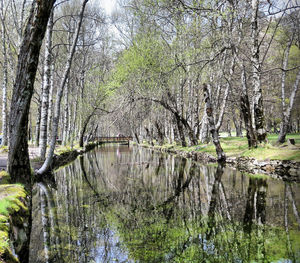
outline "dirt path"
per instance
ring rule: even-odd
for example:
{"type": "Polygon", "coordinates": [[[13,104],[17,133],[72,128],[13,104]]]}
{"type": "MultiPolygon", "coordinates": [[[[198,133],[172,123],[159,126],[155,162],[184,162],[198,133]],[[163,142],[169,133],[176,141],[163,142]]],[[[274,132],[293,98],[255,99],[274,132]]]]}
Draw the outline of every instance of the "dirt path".
{"type": "MultiPolygon", "coordinates": [[[[8,153],[0,153],[0,171],[5,170],[6,170],[7,165],[8,153]]],[[[32,160],[36,159],[39,155],[38,147],[29,147],[29,156],[31,160],[32,160]]]]}

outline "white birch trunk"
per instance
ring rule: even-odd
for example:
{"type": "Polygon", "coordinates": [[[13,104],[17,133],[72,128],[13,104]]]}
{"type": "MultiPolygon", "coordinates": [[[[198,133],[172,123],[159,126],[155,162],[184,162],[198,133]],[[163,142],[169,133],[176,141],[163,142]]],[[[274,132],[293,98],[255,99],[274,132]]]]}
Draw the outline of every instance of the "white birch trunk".
{"type": "Polygon", "coordinates": [[[42,99],[41,118],[40,131],[39,150],[39,154],[41,159],[44,160],[46,155],[48,128],[47,124],[48,124],[49,99],[51,77],[52,71],[51,73],[52,55],[51,50],[52,46],[52,42],[53,20],[53,14],[54,10],[52,10],[47,26],[46,36],[45,53],[45,62],[44,69],[43,84],[42,99]]]}
{"type": "Polygon", "coordinates": [[[294,105],[296,95],[299,88],[300,78],[300,70],[299,70],[296,77],[291,94],[289,98],[289,104],[285,111],[284,111],[280,129],[280,133],[279,137],[277,141],[279,143],[283,143],[285,140],[286,135],[288,130],[288,125],[291,117],[291,113],[294,105]]]}
{"type": "Polygon", "coordinates": [[[253,96],[253,105],[254,115],[255,127],[257,135],[258,142],[264,142],[267,136],[265,128],[265,123],[263,109],[263,98],[261,86],[261,75],[260,77],[261,67],[259,57],[260,48],[258,40],[258,36],[259,32],[258,27],[258,18],[259,4],[259,0],[252,0],[252,16],[251,21],[252,33],[251,37],[252,41],[252,55],[251,59],[253,75],[252,76],[252,84],[254,93],[253,96]]]}
{"type": "Polygon", "coordinates": [[[1,0],[0,5],[1,3],[1,26],[2,46],[3,61],[2,70],[3,77],[2,82],[3,80],[2,87],[2,136],[3,134],[2,141],[2,145],[7,145],[8,141],[7,134],[8,134],[7,121],[7,115],[8,117],[7,108],[7,97],[8,77],[8,62],[7,51],[6,44],[7,46],[6,37],[5,27],[4,16],[4,6],[3,1],[5,0],[1,0]]]}
{"type": "MultiPolygon", "coordinates": [[[[285,101],[286,97],[285,93],[286,83],[286,77],[287,73],[286,70],[288,66],[288,64],[290,49],[292,45],[293,37],[289,40],[289,41],[285,50],[283,59],[282,68],[283,69],[281,77],[281,95],[282,113],[282,117],[280,127],[280,133],[277,142],[278,143],[280,144],[285,142],[285,138],[288,130],[288,126],[290,118],[290,113],[292,112],[288,112],[288,108],[286,108],[286,103],[285,101]]],[[[292,97],[293,93],[292,91],[291,95],[292,97]]],[[[297,83],[297,79],[296,77],[296,81],[297,83]]],[[[297,89],[297,84],[296,87],[297,89]]]]}
{"type": "Polygon", "coordinates": [[[63,93],[64,88],[67,80],[68,79],[71,66],[73,57],[76,49],[76,46],[79,35],[84,13],[85,7],[88,1],[89,0],[83,0],[83,1],[79,17],[79,19],[73,41],[68,58],[65,69],[62,79],[61,83],[57,91],[54,116],[53,120],[52,129],[52,135],[50,147],[47,157],[42,167],[38,170],[37,174],[42,174],[48,171],[52,163],[56,142],[58,131],[60,112],[61,101],[63,93]]]}
{"type": "Polygon", "coordinates": [[[63,145],[65,146],[67,143],[68,138],[67,134],[68,126],[68,121],[69,113],[68,115],[69,109],[68,101],[69,99],[69,79],[68,79],[66,84],[65,91],[64,112],[63,121],[63,128],[62,132],[63,136],[62,137],[63,145]]]}
{"type": "Polygon", "coordinates": [[[54,71],[54,63],[52,63],[51,68],[50,86],[49,97],[48,117],[47,124],[48,134],[47,138],[47,142],[49,142],[51,138],[52,129],[52,125],[53,107],[53,97],[54,81],[53,77],[54,71]]]}

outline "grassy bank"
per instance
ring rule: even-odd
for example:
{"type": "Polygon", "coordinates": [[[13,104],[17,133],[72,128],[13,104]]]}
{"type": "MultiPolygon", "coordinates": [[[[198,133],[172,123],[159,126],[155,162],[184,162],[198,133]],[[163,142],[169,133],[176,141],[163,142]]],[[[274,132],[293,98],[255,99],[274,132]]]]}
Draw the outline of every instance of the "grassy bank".
{"type": "MultiPolygon", "coordinates": [[[[276,146],[276,142],[278,135],[269,134],[268,139],[268,143],[262,144],[254,149],[248,149],[247,137],[221,137],[220,139],[222,147],[228,157],[253,157],[259,160],[289,160],[300,161],[300,134],[290,134],[286,137],[295,139],[296,145],[288,145],[288,143],[285,143],[279,146],[276,146]]],[[[184,147],[173,144],[166,144],[161,147],[168,148],[176,150],[187,151],[191,151],[202,152],[207,153],[213,156],[216,156],[216,152],[215,147],[212,143],[207,144],[201,144],[194,146],[188,147],[184,147]]]]}
{"type": "Polygon", "coordinates": [[[5,262],[2,261],[5,253],[5,259],[11,262],[18,262],[12,253],[10,249],[9,232],[9,225],[11,220],[10,216],[20,211],[27,211],[24,202],[24,198],[26,197],[26,193],[22,185],[16,184],[7,184],[8,176],[6,172],[2,171],[0,174],[1,185],[0,186],[0,262],[5,262]]]}

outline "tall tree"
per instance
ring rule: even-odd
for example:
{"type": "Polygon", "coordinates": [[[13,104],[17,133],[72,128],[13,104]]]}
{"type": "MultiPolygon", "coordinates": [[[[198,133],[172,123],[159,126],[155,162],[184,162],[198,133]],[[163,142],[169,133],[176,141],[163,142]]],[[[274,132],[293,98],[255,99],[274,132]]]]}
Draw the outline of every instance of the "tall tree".
{"type": "Polygon", "coordinates": [[[261,83],[261,72],[260,55],[259,32],[258,22],[259,18],[258,16],[259,12],[259,6],[260,0],[252,0],[251,21],[251,26],[252,54],[251,58],[252,70],[252,85],[254,94],[253,95],[253,105],[255,125],[257,136],[258,142],[265,142],[267,135],[265,127],[265,123],[263,107],[263,99],[261,83]]]}
{"type": "Polygon", "coordinates": [[[48,171],[52,163],[53,159],[56,142],[58,131],[59,121],[60,115],[61,101],[64,89],[66,82],[69,77],[69,75],[72,63],[73,57],[75,52],[78,39],[82,22],[84,16],[84,12],[86,5],[89,0],[83,0],[77,25],[76,31],[74,36],[72,45],[70,50],[62,79],[59,87],[57,91],[56,99],[54,117],[53,115],[52,132],[50,146],[49,153],[48,151],[47,157],[41,168],[38,170],[38,174],[43,174],[48,171]]]}
{"type": "Polygon", "coordinates": [[[8,79],[8,62],[7,45],[6,30],[5,19],[4,0],[0,0],[0,13],[1,25],[1,29],[0,33],[2,38],[2,52],[3,56],[2,73],[3,71],[2,78],[2,83],[3,81],[2,88],[2,137],[3,135],[2,141],[2,145],[7,145],[7,131],[8,133],[7,124],[7,115],[8,117],[7,108],[7,99],[8,79]]]}
{"type": "Polygon", "coordinates": [[[19,182],[23,183],[29,188],[31,184],[31,170],[28,151],[28,118],[31,99],[33,94],[35,77],[37,69],[40,50],[45,33],[49,17],[55,0],[40,0],[38,1],[33,1],[28,20],[23,37],[18,58],[18,62],[15,81],[13,91],[10,113],[9,132],[9,143],[8,166],[8,171],[13,182],[19,182]]]}
{"type": "Polygon", "coordinates": [[[49,104],[49,98],[51,82],[52,52],[51,53],[52,45],[52,40],[53,22],[54,8],[51,12],[49,21],[48,21],[46,37],[45,50],[45,57],[44,74],[42,94],[41,118],[40,128],[39,149],[40,153],[40,157],[43,161],[45,159],[47,143],[48,120],[49,104]]]}

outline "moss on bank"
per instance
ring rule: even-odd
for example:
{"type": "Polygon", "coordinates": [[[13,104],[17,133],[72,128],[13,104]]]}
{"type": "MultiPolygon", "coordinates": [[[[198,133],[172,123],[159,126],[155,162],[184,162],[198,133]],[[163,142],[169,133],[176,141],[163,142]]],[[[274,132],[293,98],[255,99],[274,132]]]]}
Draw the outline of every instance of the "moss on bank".
{"type": "MultiPolygon", "coordinates": [[[[11,220],[10,217],[21,210],[23,211],[27,211],[27,208],[24,203],[24,198],[26,198],[26,193],[23,186],[18,184],[2,184],[0,187],[0,263],[4,258],[8,262],[18,262],[18,260],[14,257],[10,248],[9,234],[10,228],[9,230],[9,225],[11,220]]],[[[7,173],[2,171],[0,174],[1,178],[4,176],[7,177],[7,173]]]]}

